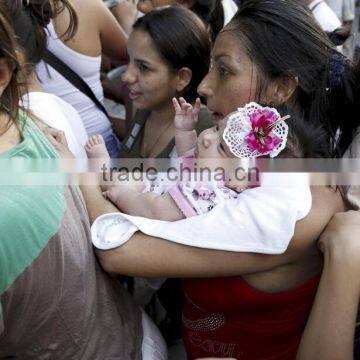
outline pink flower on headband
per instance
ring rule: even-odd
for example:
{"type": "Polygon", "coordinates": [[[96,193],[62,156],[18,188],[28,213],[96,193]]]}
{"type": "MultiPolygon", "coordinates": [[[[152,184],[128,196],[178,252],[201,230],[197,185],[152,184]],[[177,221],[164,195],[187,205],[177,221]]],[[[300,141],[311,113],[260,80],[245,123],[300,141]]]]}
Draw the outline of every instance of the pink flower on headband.
{"type": "Polygon", "coordinates": [[[227,121],[223,134],[223,138],[232,154],[239,158],[253,158],[268,155],[272,158],[276,156],[285,148],[288,134],[288,126],[284,121],[291,117],[287,115],[282,118],[276,109],[268,107],[264,107],[254,102],[252,102],[225,117],[227,121]]]}
{"type": "Polygon", "coordinates": [[[281,139],[273,133],[271,124],[274,124],[278,118],[277,114],[269,109],[261,109],[249,115],[251,122],[252,131],[245,137],[245,142],[249,147],[251,151],[257,151],[261,153],[269,152],[279,145],[281,139]]]}
{"type": "Polygon", "coordinates": [[[276,113],[268,108],[261,108],[263,109],[259,109],[253,113],[249,114],[250,120],[251,118],[253,128],[256,127],[265,127],[269,125],[273,122],[277,120],[278,117],[276,113]]]}

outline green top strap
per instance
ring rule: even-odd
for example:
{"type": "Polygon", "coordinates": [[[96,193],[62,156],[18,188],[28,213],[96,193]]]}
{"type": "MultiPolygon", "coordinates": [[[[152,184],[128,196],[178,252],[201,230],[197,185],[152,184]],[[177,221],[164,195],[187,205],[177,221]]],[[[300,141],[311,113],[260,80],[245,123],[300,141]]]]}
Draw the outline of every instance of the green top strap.
{"type": "MultiPolygon", "coordinates": [[[[59,229],[65,209],[64,186],[41,186],[35,185],[0,185],[0,199],[1,204],[0,211],[0,294],[5,291],[29,264],[37,257],[48,241],[59,229]]],[[[50,143],[31,119],[21,112],[20,121],[22,129],[22,142],[6,152],[0,154],[0,160],[5,159],[56,159],[58,155],[50,143]]],[[[12,176],[25,177],[29,174],[19,172],[12,176]]]]}

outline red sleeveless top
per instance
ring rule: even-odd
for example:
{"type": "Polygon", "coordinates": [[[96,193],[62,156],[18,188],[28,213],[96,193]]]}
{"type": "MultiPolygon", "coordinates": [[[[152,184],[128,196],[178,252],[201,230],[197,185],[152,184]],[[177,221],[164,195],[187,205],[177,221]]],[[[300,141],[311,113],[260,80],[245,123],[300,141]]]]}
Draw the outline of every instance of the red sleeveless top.
{"type": "Polygon", "coordinates": [[[237,359],[276,360],[295,359],[301,336],[307,320],[318,286],[320,275],[313,277],[302,285],[292,290],[278,293],[268,293],[257,290],[252,287],[241,277],[216,278],[208,279],[184,279],[183,284],[186,298],[183,316],[183,339],[189,360],[204,357],[232,357],[237,359]]]}

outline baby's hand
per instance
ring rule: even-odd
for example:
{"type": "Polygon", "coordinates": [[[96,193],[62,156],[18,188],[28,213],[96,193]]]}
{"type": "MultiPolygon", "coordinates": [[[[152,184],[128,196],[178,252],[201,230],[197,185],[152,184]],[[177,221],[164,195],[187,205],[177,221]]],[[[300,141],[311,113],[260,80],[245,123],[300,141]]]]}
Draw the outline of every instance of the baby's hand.
{"type": "Polygon", "coordinates": [[[173,104],[175,109],[175,113],[174,124],[177,130],[187,131],[191,131],[195,129],[196,124],[198,120],[198,116],[201,105],[201,102],[199,98],[197,98],[194,107],[190,104],[186,102],[184,98],[179,98],[180,105],[176,98],[173,98],[173,104]]]}

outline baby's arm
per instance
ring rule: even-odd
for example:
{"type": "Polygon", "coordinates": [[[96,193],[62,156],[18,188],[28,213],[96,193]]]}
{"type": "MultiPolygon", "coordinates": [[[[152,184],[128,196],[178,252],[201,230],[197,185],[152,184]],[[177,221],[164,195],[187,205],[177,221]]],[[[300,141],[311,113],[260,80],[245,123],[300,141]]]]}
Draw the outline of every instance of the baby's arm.
{"type": "Polygon", "coordinates": [[[104,196],[116,205],[123,212],[130,215],[137,216],[166,221],[175,221],[185,218],[168,192],[161,195],[159,195],[153,192],[149,192],[143,193],[139,186],[140,185],[120,185],[118,186],[114,186],[104,193],[104,196]]]}
{"type": "Polygon", "coordinates": [[[195,129],[196,124],[198,119],[198,114],[200,109],[201,103],[199,98],[197,98],[194,107],[190,104],[186,102],[184,98],[180,98],[178,103],[177,98],[173,98],[173,103],[175,110],[175,116],[174,120],[175,130],[175,139],[176,149],[179,157],[186,156],[189,151],[194,149],[196,145],[197,139],[197,135],[195,129]]]}

